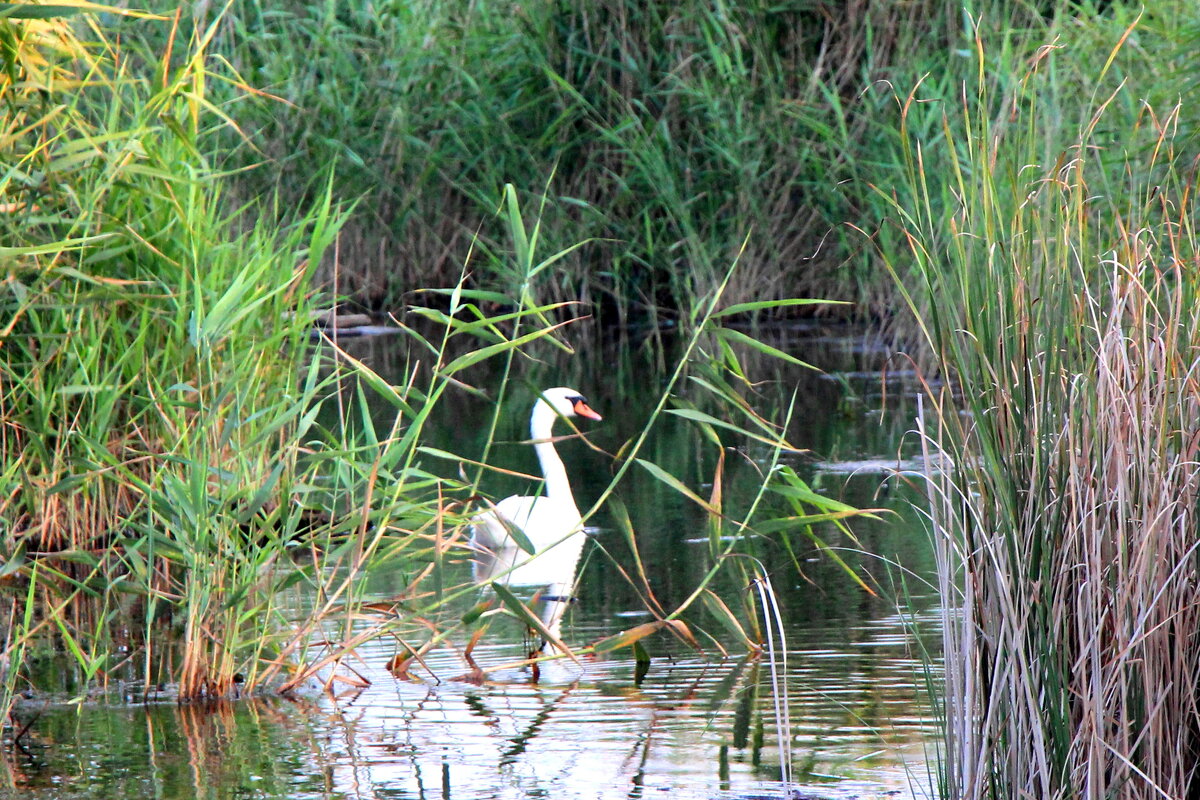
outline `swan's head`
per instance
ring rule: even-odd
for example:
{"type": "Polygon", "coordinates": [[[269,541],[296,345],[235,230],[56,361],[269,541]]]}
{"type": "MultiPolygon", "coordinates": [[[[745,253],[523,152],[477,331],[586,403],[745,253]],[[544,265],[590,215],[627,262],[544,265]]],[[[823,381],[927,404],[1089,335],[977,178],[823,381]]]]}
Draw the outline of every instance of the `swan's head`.
{"type": "Polygon", "coordinates": [[[565,387],[557,387],[543,391],[537,405],[545,405],[550,407],[558,417],[582,417],[598,421],[602,419],[601,415],[589,407],[585,397],[579,392],[573,389],[565,387]]]}

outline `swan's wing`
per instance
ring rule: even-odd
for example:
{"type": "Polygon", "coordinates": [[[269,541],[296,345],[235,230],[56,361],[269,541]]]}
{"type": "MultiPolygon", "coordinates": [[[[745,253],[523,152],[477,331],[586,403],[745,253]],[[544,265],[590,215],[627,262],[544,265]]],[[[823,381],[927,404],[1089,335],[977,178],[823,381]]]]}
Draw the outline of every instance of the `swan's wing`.
{"type": "Polygon", "coordinates": [[[566,504],[544,496],[509,496],[473,519],[472,543],[493,550],[500,548],[511,548],[517,546],[509,532],[509,525],[518,528],[529,540],[536,552],[540,552],[575,532],[581,530],[581,517],[573,504],[566,504]]]}
{"type": "Polygon", "coordinates": [[[510,496],[472,518],[472,529],[471,542],[478,547],[493,551],[516,546],[509,530],[512,525],[524,531],[535,505],[541,498],[533,496],[510,496]]]}
{"type": "Polygon", "coordinates": [[[505,546],[505,541],[509,538],[507,528],[497,515],[494,505],[493,508],[480,512],[473,517],[470,524],[470,543],[476,549],[488,551],[494,551],[505,546]]]}
{"type": "Polygon", "coordinates": [[[582,532],[582,521],[579,513],[573,502],[565,502],[544,496],[514,496],[504,500],[496,507],[506,520],[521,530],[533,545],[535,552],[540,552],[561,541],[573,533],[582,532]]]}
{"type": "MultiPolygon", "coordinates": [[[[476,581],[483,582],[499,579],[511,586],[552,586],[551,595],[567,595],[574,580],[576,566],[586,538],[582,531],[582,520],[573,503],[565,504],[546,497],[511,496],[473,518],[472,544],[480,551],[475,558],[474,572],[476,581]],[[519,528],[533,546],[534,556],[516,546],[509,528],[519,528]]],[[[557,624],[557,617],[551,617],[550,622],[557,624]]]]}

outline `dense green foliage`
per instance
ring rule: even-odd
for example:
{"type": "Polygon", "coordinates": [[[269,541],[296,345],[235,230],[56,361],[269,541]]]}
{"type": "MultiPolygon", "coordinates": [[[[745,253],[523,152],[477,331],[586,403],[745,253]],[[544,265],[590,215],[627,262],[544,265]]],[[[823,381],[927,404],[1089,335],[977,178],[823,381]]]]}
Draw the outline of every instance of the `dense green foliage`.
{"type": "MultiPolygon", "coordinates": [[[[863,300],[865,312],[880,312],[881,281],[849,221],[862,225],[865,184],[893,154],[899,117],[889,92],[873,80],[911,80],[927,69],[948,75],[971,70],[962,18],[945,3],[855,3],[836,9],[821,4],[576,2],[541,0],[531,3],[233,4],[215,44],[247,82],[279,98],[238,105],[236,116],[253,143],[243,158],[273,160],[272,168],[248,175],[243,190],[253,194],[277,180],[288,197],[303,197],[316,165],[337,164],[336,194],[362,200],[340,241],[339,289],[371,304],[394,304],[415,287],[455,284],[469,244],[477,251],[469,266],[475,284],[511,292],[517,278],[508,262],[506,233],[494,216],[502,186],[510,182],[534,198],[546,194],[542,235],[550,251],[588,242],[536,284],[539,301],[582,300],[607,319],[683,310],[722,281],[726,266],[741,251],[740,267],[726,295],[733,301],[809,295],[863,300]],[[914,64],[906,60],[915,47],[926,57],[914,64]]],[[[997,23],[1041,21],[1040,13],[1017,11],[997,23]]]]}
{"type": "Polygon", "coordinates": [[[267,197],[239,211],[261,221],[250,229],[226,200],[211,159],[204,39],[179,45],[188,52],[178,67],[167,58],[143,71],[138,60],[121,61],[81,37],[101,34],[93,19],[65,20],[59,8],[49,19],[11,19],[1,24],[15,58],[1,91],[11,126],[4,142],[3,284],[0,371],[4,412],[0,543],[4,556],[4,701],[22,684],[21,663],[52,631],[89,679],[128,665],[117,653],[136,653],[147,681],[164,674],[179,678],[185,695],[221,693],[259,643],[246,634],[252,620],[222,599],[223,593],[249,595],[251,608],[270,608],[263,568],[276,556],[268,549],[236,547],[237,537],[284,536],[297,517],[281,501],[299,477],[298,450],[320,382],[303,368],[313,268],[336,231],[337,218],[328,203],[291,215],[278,214],[267,197]],[[153,648],[181,626],[187,643],[182,664],[168,665],[171,653],[153,648]]]}
{"type": "MultiPolygon", "coordinates": [[[[810,4],[613,2],[566,2],[318,6],[233,3],[216,45],[249,83],[279,98],[238,105],[237,118],[255,145],[243,157],[273,160],[273,168],[249,174],[243,190],[254,195],[276,179],[289,197],[303,197],[312,184],[313,164],[338,164],[337,196],[364,199],[345,227],[337,272],[327,263],[324,276],[368,304],[395,304],[415,287],[456,284],[468,246],[474,247],[472,283],[511,292],[518,277],[508,265],[506,233],[494,216],[502,186],[510,182],[535,198],[545,194],[543,238],[552,251],[588,241],[535,285],[539,301],[582,300],[599,314],[674,313],[719,283],[731,258],[741,251],[741,267],[728,290],[730,300],[771,299],[798,294],[854,300],[860,313],[886,319],[896,299],[863,234],[876,235],[891,213],[871,200],[872,184],[890,192],[903,168],[897,96],[923,81],[922,109],[906,115],[910,135],[930,144],[942,137],[938,98],[950,100],[978,71],[972,19],[981,20],[989,44],[982,58],[1004,60],[988,80],[1021,80],[1005,70],[1051,42],[1092,53],[1131,16],[1125,4],[982,2],[965,11],[954,4],[862,2],[837,7],[810,4]]],[[[1166,1],[1147,11],[1142,29],[1169,34],[1174,55],[1154,66],[1160,78],[1189,51],[1185,13],[1166,1]]],[[[1093,88],[1083,71],[1051,76],[1066,121],[1084,107],[1093,88]]],[[[1148,88],[1170,94],[1171,80],[1148,88]]],[[[1109,77],[1127,75],[1119,63],[1109,77]]]]}

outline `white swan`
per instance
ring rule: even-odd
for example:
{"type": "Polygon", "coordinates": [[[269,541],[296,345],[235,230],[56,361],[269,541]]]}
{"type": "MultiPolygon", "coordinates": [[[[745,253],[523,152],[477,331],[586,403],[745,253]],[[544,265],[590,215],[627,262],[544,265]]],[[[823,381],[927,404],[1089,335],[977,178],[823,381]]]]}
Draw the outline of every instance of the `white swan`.
{"type": "MultiPolygon", "coordinates": [[[[530,432],[545,480],[545,494],[541,496],[510,496],[473,518],[471,543],[476,551],[475,577],[478,582],[497,580],[513,586],[546,586],[551,606],[565,606],[574,580],[575,569],[586,538],[580,513],[575,503],[565,468],[550,439],[556,418],[583,417],[597,421],[603,419],[578,391],[563,386],[543,391],[533,407],[530,419],[530,432]],[[530,541],[533,554],[521,549],[509,531],[514,526],[530,541]]],[[[562,609],[558,608],[550,616],[548,625],[555,634],[562,609]]]]}

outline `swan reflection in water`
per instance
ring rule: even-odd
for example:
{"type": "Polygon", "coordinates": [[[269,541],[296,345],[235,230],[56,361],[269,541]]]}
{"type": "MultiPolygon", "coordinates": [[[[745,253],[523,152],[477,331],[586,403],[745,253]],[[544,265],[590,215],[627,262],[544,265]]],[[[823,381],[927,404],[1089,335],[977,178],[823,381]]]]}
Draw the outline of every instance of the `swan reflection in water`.
{"type": "Polygon", "coordinates": [[[577,565],[586,537],[581,516],[576,505],[564,465],[553,444],[552,432],[556,420],[582,417],[598,421],[603,418],[590,407],[581,392],[565,387],[546,389],[534,404],[530,418],[531,437],[545,480],[545,493],[540,496],[510,496],[473,518],[471,542],[474,550],[474,578],[480,584],[500,583],[512,587],[543,587],[541,621],[554,640],[559,637],[562,617],[571,601],[577,565]]]}

